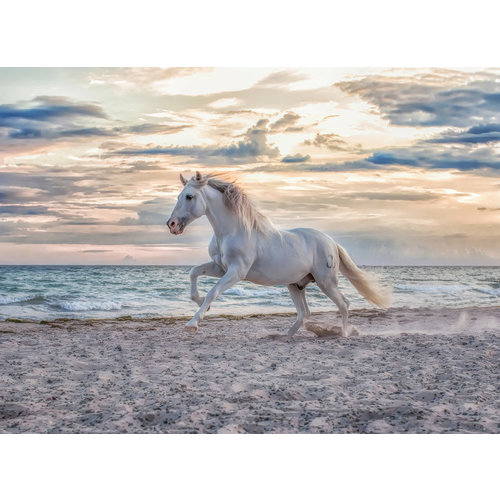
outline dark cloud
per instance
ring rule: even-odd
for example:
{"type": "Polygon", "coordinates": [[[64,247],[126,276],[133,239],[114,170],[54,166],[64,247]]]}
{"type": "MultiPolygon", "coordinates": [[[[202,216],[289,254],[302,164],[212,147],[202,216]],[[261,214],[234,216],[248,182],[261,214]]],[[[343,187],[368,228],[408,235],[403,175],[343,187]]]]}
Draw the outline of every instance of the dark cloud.
{"type": "Polygon", "coordinates": [[[0,105],[0,127],[14,127],[19,123],[24,121],[51,122],[63,118],[83,116],[97,118],[108,118],[106,114],[99,105],[90,103],[80,103],[73,101],[66,97],[42,96],[38,96],[28,103],[28,107],[19,104],[15,105],[0,105]]]}
{"type": "Polygon", "coordinates": [[[43,140],[55,139],[62,137],[97,134],[102,135],[101,129],[94,127],[90,128],[80,126],[81,120],[109,119],[102,107],[96,104],[74,101],[66,97],[39,96],[26,103],[8,104],[0,105],[0,130],[4,129],[7,134],[1,139],[0,147],[9,148],[22,141],[34,141],[38,143],[43,140]]]}
{"type": "Polygon", "coordinates": [[[381,169],[385,170],[396,169],[400,167],[411,167],[427,169],[444,169],[468,171],[479,171],[484,175],[489,171],[500,170],[500,159],[492,149],[484,148],[464,149],[464,146],[448,147],[444,149],[438,146],[421,142],[413,146],[377,151],[366,157],[357,160],[340,162],[328,162],[316,164],[304,161],[288,162],[285,168],[282,164],[269,164],[247,169],[250,171],[285,171],[324,172],[368,170],[374,170],[381,169]]]}
{"type": "Polygon", "coordinates": [[[11,129],[8,134],[8,137],[12,139],[37,139],[42,136],[42,132],[40,129],[26,128],[20,128],[16,129],[11,129]]]}
{"type": "Polygon", "coordinates": [[[387,151],[383,151],[375,152],[364,161],[381,166],[397,165],[435,169],[454,169],[466,171],[481,169],[500,169],[500,159],[489,148],[473,149],[465,150],[461,148],[440,149],[436,148],[426,148],[421,145],[416,145],[413,147],[403,148],[399,148],[387,151]]]}
{"type": "Polygon", "coordinates": [[[65,97],[58,97],[40,96],[26,103],[0,106],[0,132],[5,131],[0,137],[0,146],[7,149],[48,145],[57,140],[74,140],[103,137],[115,137],[130,135],[174,134],[192,126],[188,124],[180,124],[174,125],[158,123],[145,123],[108,127],[94,124],[97,119],[110,119],[99,105],[92,103],[81,103],[65,97]]]}
{"type": "Polygon", "coordinates": [[[296,155],[288,155],[282,158],[281,162],[284,163],[296,163],[305,162],[309,160],[310,159],[310,155],[294,154],[296,155]]]}
{"type": "Polygon", "coordinates": [[[432,78],[424,73],[409,77],[371,76],[355,80],[340,82],[335,85],[346,93],[360,97],[377,108],[384,118],[394,125],[407,126],[446,126],[465,127],[474,124],[497,119],[500,112],[500,83],[495,75],[480,74],[474,75],[449,72],[447,77],[445,72],[441,78],[432,78]]]}
{"type": "Polygon", "coordinates": [[[53,140],[71,138],[117,137],[125,135],[142,135],[173,134],[193,126],[191,125],[181,125],[173,126],[154,124],[141,124],[139,125],[107,128],[103,127],[70,128],[58,127],[51,127],[45,130],[41,129],[26,128],[22,129],[11,129],[8,134],[9,139],[40,139],[53,140]]]}
{"type": "Polygon", "coordinates": [[[470,128],[468,132],[471,134],[482,134],[496,132],[500,132],[500,123],[490,123],[492,124],[481,125],[470,128]]]}
{"type": "Polygon", "coordinates": [[[11,205],[19,204],[31,201],[36,193],[36,190],[30,189],[28,188],[32,186],[26,186],[22,184],[12,184],[4,181],[10,177],[4,173],[0,173],[0,203],[3,204],[13,204],[11,205]]]}
{"type": "Polygon", "coordinates": [[[436,137],[430,139],[426,142],[440,144],[486,144],[500,142],[500,123],[493,123],[492,124],[482,125],[469,128],[467,131],[459,131],[461,132],[449,131],[444,133],[436,137]]]}
{"type": "Polygon", "coordinates": [[[397,153],[381,151],[374,153],[369,157],[365,160],[376,165],[400,165],[415,166],[419,166],[419,159],[414,158],[410,155],[405,155],[405,152],[397,153]]]}
{"type": "MultiPolygon", "coordinates": [[[[45,215],[50,213],[49,209],[45,206],[16,205],[0,205],[0,214],[17,215],[45,215]]],[[[0,202],[2,202],[2,192],[0,192],[0,202]]]]}
{"type": "Polygon", "coordinates": [[[43,203],[52,201],[56,199],[60,199],[64,200],[78,193],[87,194],[96,194],[96,187],[88,184],[83,186],[78,184],[78,181],[87,181],[90,179],[83,175],[47,175],[30,172],[0,172],[0,203],[4,203],[12,205],[28,203],[43,203]]]}
{"type": "Polygon", "coordinates": [[[269,144],[267,138],[269,131],[267,126],[269,122],[265,119],[261,119],[252,127],[245,132],[243,140],[237,142],[226,146],[175,146],[163,147],[129,148],[121,149],[113,151],[109,151],[106,155],[111,156],[143,156],[154,155],[187,156],[201,159],[212,157],[223,158],[234,160],[256,161],[262,157],[272,158],[278,156],[279,152],[278,148],[269,144]]]}
{"type": "Polygon", "coordinates": [[[369,162],[364,159],[346,162],[331,162],[317,163],[295,162],[282,162],[278,164],[265,164],[254,167],[247,168],[246,171],[251,172],[291,172],[340,172],[364,170],[378,170],[380,167],[369,162]]]}

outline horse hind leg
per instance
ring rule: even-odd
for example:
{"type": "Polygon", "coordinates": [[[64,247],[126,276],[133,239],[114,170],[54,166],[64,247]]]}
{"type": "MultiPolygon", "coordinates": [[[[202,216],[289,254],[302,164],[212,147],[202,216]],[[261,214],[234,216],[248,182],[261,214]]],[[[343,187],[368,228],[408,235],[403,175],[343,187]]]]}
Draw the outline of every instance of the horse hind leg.
{"type": "Polygon", "coordinates": [[[349,333],[348,326],[349,302],[340,291],[338,288],[338,278],[330,272],[330,275],[315,280],[320,288],[337,306],[341,315],[342,321],[342,336],[347,337],[349,333]]]}
{"type": "Polygon", "coordinates": [[[306,299],[305,288],[301,291],[301,293],[302,304],[304,311],[304,315],[305,319],[309,318],[311,315],[311,313],[306,299]]]}
{"type": "Polygon", "coordinates": [[[310,314],[305,298],[305,288],[299,288],[296,284],[292,284],[287,286],[294,304],[297,310],[297,318],[294,324],[290,328],[287,333],[288,337],[292,338],[293,336],[299,329],[303,324],[305,317],[308,317],[310,314]]]}

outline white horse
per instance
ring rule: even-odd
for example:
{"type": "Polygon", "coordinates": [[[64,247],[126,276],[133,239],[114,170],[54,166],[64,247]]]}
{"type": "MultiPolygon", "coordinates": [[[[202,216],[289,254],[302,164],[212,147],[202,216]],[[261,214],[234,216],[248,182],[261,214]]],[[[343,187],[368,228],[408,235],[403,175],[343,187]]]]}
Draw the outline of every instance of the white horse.
{"type": "Polygon", "coordinates": [[[309,282],[316,282],[320,289],[338,306],[342,319],[342,336],[348,336],[348,312],[349,302],[338,288],[338,271],[348,278],[362,296],[375,305],[386,309],[391,303],[391,289],[381,287],[374,276],[358,268],[343,247],[336,243],[327,235],[314,229],[302,228],[281,231],[276,229],[264,215],[258,212],[241,188],[233,183],[224,181],[213,175],[202,175],[198,172],[188,181],[180,174],[181,181],[184,186],[167,224],[171,233],[177,235],[181,234],[186,226],[201,216],[206,215],[215,233],[209,245],[209,253],[212,261],[193,267],[190,273],[191,287],[191,299],[199,305],[199,309],[186,326],[189,331],[196,332],[199,324],[213,301],[222,293],[242,280],[264,285],[286,285],[297,310],[297,319],[287,332],[291,338],[310,315],[304,290],[309,282]],[[196,279],[201,275],[221,278],[204,298],[199,296],[196,279]]]}

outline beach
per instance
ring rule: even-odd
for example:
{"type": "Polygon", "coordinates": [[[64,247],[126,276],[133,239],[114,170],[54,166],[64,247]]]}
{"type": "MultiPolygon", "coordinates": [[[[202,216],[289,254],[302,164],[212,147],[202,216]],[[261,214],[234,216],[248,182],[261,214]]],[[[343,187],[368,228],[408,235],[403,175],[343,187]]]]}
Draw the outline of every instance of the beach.
{"type": "MultiPolygon", "coordinates": [[[[243,317],[207,317],[196,335],[184,331],[185,319],[134,319],[125,317],[106,320],[60,320],[36,322],[0,322],[0,432],[5,433],[496,433],[500,432],[499,405],[500,308],[472,308],[458,309],[393,309],[386,311],[371,309],[352,311],[351,322],[361,335],[347,338],[332,336],[320,337],[302,328],[291,342],[281,335],[293,321],[293,314],[258,315],[243,317]]],[[[340,322],[336,313],[313,314],[313,322],[340,322]]]]}

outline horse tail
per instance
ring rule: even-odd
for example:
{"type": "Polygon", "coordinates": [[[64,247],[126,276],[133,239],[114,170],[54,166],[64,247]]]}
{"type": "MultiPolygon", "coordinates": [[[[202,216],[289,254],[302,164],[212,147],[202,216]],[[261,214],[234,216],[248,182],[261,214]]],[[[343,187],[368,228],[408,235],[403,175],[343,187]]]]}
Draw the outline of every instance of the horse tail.
{"type": "Polygon", "coordinates": [[[346,251],[341,245],[337,244],[340,264],[340,271],[354,286],[363,297],[373,304],[382,308],[388,308],[392,301],[392,287],[385,287],[380,284],[377,277],[371,273],[361,270],[353,261],[346,251]]]}

